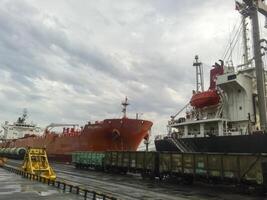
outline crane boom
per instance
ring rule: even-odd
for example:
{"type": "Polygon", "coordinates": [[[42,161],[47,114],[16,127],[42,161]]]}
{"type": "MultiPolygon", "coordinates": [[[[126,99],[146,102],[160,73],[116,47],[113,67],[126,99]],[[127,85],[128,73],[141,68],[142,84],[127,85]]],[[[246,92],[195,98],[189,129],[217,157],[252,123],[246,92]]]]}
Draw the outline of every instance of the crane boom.
{"type": "Polygon", "coordinates": [[[79,126],[78,124],[69,124],[65,123],[67,124],[59,123],[52,123],[50,124],[44,129],[48,131],[49,130],[50,130],[55,127],[70,126],[74,126],[72,127],[79,126]]]}

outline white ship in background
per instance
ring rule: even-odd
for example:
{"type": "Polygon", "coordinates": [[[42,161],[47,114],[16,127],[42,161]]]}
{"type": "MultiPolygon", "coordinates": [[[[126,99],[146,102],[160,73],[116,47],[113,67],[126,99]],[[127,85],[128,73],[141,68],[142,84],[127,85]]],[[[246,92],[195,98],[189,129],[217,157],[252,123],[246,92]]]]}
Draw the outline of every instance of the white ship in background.
{"type": "Polygon", "coordinates": [[[7,140],[21,138],[28,134],[29,135],[40,135],[43,131],[43,129],[39,127],[35,124],[31,122],[32,123],[27,123],[26,120],[28,116],[26,108],[25,110],[24,108],[22,116],[17,119],[17,121],[11,124],[7,121],[5,121],[5,123],[1,125],[3,129],[2,133],[1,131],[1,137],[0,135],[1,140],[7,140]]]}

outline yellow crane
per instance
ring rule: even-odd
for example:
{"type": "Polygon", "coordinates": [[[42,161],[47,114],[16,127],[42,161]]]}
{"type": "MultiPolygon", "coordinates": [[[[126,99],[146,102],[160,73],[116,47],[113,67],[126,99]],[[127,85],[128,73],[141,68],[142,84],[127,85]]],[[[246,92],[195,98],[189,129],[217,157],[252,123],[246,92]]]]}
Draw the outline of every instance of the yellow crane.
{"type": "Polygon", "coordinates": [[[55,180],[56,179],[56,175],[53,170],[51,166],[50,167],[45,149],[46,148],[30,148],[29,146],[25,155],[22,167],[22,171],[37,175],[51,180],[55,180]]]}

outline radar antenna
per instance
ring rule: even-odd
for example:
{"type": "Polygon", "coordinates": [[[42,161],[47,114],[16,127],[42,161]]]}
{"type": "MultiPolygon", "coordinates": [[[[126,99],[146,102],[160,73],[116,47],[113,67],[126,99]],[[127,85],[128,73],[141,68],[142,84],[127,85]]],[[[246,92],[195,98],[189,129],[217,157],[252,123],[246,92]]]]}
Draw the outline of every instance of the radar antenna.
{"type": "Polygon", "coordinates": [[[26,108],[23,109],[23,113],[22,117],[24,120],[25,121],[28,115],[28,112],[26,108]]]}
{"type": "Polygon", "coordinates": [[[127,106],[131,104],[128,103],[128,99],[127,96],[126,96],[124,101],[123,101],[121,105],[122,105],[122,109],[123,117],[124,118],[128,117],[126,115],[127,110],[127,106]]]}
{"type": "Polygon", "coordinates": [[[24,124],[27,118],[28,114],[28,113],[26,108],[24,108],[23,111],[22,116],[17,119],[17,123],[23,124],[23,122],[24,124]]]}

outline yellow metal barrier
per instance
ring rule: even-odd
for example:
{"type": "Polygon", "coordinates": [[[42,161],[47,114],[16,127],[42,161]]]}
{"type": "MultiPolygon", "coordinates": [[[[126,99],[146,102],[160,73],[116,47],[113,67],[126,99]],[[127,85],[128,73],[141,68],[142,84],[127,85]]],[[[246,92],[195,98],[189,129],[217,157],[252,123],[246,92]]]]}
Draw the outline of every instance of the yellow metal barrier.
{"type": "Polygon", "coordinates": [[[53,170],[49,164],[45,148],[31,148],[29,147],[25,155],[22,167],[22,171],[40,176],[51,180],[55,180],[56,179],[56,175],[53,170]]]}

